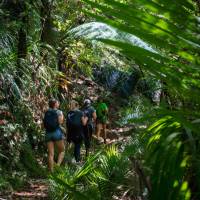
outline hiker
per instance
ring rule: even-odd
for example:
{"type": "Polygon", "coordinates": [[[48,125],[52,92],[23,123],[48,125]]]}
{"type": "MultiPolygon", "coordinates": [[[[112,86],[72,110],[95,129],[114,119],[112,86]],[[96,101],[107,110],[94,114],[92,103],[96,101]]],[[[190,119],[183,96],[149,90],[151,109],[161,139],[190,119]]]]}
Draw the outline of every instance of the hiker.
{"type": "Polygon", "coordinates": [[[60,126],[63,122],[64,117],[62,111],[57,109],[59,108],[59,104],[58,100],[54,99],[50,99],[49,102],[49,108],[46,112],[43,120],[44,126],[46,130],[46,132],[45,139],[47,143],[48,155],[48,167],[51,172],[53,171],[54,165],[54,148],[55,144],[58,150],[58,156],[57,165],[59,166],[62,162],[64,158],[64,153],[65,149],[64,142],[64,136],[60,126]]]}
{"type": "Polygon", "coordinates": [[[94,125],[96,121],[97,116],[96,115],[96,111],[91,105],[91,101],[90,99],[86,99],[85,98],[84,103],[82,110],[85,116],[87,116],[88,120],[86,125],[83,127],[84,133],[84,139],[86,151],[86,157],[88,156],[90,145],[91,147],[91,140],[94,129],[94,125]]]}
{"type": "Polygon", "coordinates": [[[77,102],[76,101],[72,101],[71,103],[70,110],[67,114],[66,124],[67,126],[68,131],[67,140],[70,144],[71,140],[74,144],[74,155],[76,162],[80,162],[81,160],[80,151],[82,142],[84,137],[83,132],[83,125],[84,127],[87,123],[88,118],[85,116],[84,116],[83,112],[79,110],[79,106],[77,102]]]}
{"type": "Polygon", "coordinates": [[[97,128],[96,133],[98,141],[99,141],[100,137],[101,128],[102,130],[103,128],[103,134],[104,144],[106,144],[107,133],[106,132],[106,126],[108,118],[108,108],[106,104],[104,103],[102,98],[99,98],[98,100],[97,109],[96,107],[97,117],[97,128]]]}

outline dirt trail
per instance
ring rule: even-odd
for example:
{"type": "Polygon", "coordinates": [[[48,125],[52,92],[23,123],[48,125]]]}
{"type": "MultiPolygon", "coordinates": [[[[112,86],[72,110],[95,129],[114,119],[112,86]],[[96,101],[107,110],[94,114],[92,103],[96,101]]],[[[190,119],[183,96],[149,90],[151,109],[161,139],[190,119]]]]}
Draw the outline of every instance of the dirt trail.
{"type": "MultiPolygon", "coordinates": [[[[16,191],[9,195],[6,195],[6,197],[2,196],[0,196],[0,200],[11,200],[15,199],[18,200],[24,200],[45,199],[43,200],[48,199],[48,187],[47,180],[43,179],[31,179],[25,186],[25,187],[18,191],[16,191]]],[[[113,144],[121,142],[126,142],[130,138],[129,134],[127,134],[131,129],[131,127],[123,127],[125,128],[121,128],[109,129],[108,132],[107,144],[113,144]]],[[[94,135],[94,141],[96,137],[94,135]]]]}
{"type": "MultiPolygon", "coordinates": [[[[42,179],[36,179],[38,180],[31,179],[33,180],[29,180],[28,184],[22,189],[18,191],[16,191],[9,197],[5,198],[8,199],[25,200],[44,199],[48,199],[48,186],[47,181],[42,179]]],[[[0,199],[1,200],[1,197],[0,199]]]]}
{"type": "MultiPolygon", "coordinates": [[[[24,200],[28,199],[30,200],[39,199],[48,199],[48,187],[47,180],[41,179],[34,180],[32,178],[26,185],[23,189],[14,192],[10,195],[6,195],[6,199],[0,196],[0,200],[2,200],[7,199],[5,200],[14,199],[24,200]]],[[[110,122],[108,126],[107,137],[107,144],[126,143],[130,138],[129,134],[130,130],[134,127],[115,127],[116,124],[112,123],[119,117],[115,114],[117,110],[116,104],[114,103],[115,106],[110,106],[109,110],[111,114],[109,118],[110,122]]],[[[87,90],[87,94],[93,99],[97,99],[97,95],[102,88],[98,86],[95,82],[87,80],[82,77],[82,79],[78,79],[78,81],[76,81],[76,83],[78,87],[76,88],[83,88],[87,90]]],[[[80,95],[80,91],[77,92],[73,91],[73,95],[75,96],[79,96],[80,95]]],[[[97,140],[96,136],[94,134],[94,140],[97,140]]],[[[117,99],[113,98],[112,100],[113,102],[117,99]]],[[[93,151],[94,153],[95,151],[95,145],[93,151]]],[[[102,141],[103,143],[103,139],[102,137],[102,141]]]]}

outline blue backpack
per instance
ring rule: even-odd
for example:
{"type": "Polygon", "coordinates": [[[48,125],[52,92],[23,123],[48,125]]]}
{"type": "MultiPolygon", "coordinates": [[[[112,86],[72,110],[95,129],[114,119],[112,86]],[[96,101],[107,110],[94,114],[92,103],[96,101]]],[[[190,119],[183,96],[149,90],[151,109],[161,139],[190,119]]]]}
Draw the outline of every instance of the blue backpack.
{"type": "Polygon", "coordinates": [[[48,110],[45,114],[43,122],[44,124],[44,126],[47,132],[52,132],[56,130],[58,127],[59,129],[59,124],[57,110],[48,110]]]}

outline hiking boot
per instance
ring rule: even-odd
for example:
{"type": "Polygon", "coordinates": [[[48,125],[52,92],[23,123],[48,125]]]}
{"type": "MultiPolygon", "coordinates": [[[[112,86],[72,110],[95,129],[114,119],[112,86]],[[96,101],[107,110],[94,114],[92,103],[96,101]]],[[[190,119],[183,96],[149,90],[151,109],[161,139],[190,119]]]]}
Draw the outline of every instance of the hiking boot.
{"type": "Polygon", "coordinates": [[[73,158],[71,161],[72,164],[75,164],[76,162],[77,161],[73,158]]]}
{"type": "Polygon", "coordinates": [[[81,167],[85,164],[84,163],[83,161],[80,161],[76,162],[76,165],[80,167],[81,167]]]}
{"type": "Polygon", "coordinates": [[[103,143],[103,141],[102,140],[98,140],[97,143],[99,145],[103,143]]]}

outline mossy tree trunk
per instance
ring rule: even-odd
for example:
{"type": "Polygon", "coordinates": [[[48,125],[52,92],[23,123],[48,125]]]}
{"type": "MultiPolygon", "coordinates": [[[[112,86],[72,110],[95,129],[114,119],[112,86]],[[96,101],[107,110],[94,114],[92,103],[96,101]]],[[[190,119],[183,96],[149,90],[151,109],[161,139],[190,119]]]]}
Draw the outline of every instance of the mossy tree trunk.
{"type": "Polygon", "coordinates": [[[17,68],[18,68],[17,72],[18,72],[16,77],[16,81],[19,87],[23,86],[19,78],[23,76],[23,72],[21,68],[22,68],[22,60],[25,60],[27,55],[27,28],[28,18],[26,10],[26,5],[24,1],[17,1],[16,6],[18,10],[18,14],[17,18],[18,18],[20,25],[20,29],[19,27],[17,38],[18,38],[17,45],[17,68]]]}

